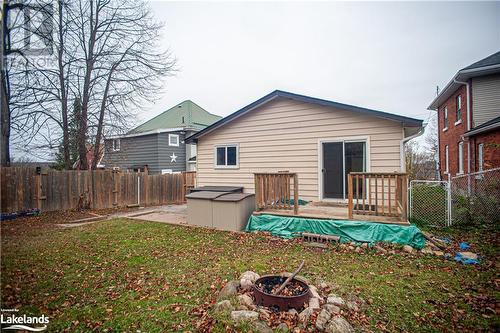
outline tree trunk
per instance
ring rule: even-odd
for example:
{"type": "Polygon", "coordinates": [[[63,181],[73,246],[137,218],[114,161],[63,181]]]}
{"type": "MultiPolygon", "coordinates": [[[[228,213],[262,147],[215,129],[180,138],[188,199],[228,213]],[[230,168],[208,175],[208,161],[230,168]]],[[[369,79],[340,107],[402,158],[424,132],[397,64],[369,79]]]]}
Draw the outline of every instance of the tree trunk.
{"type": "Polygon", "coordinates": [[[88,113],[88,109],[90,94],[91,75],[93,70],[94,62],[94,48],[96,40],[96,27],[98,23],[98,14],[94,21],[94,13],[93,0],[90,3],[90,21],[89,23],[90,31],[88,43],[88,51],[86,59],[86,68],[83,88],[82,97],[82,105],[79,132],[78,145],[79,149],[80,167],[82,169],[88,169],[86,141],[88,113]]]}
{"type": "Polygon", "coordinates": [[[59,42],[58,53],[59,81],[61,93],[60,95],[61,99],[62,130],[63,134],[63,154],[65,169],[71,169],[72,165],[71,166],[70,156],[68,118],[68,104],[66,86],[64,71],[63,56],[65,46],[63,32],[63,1],[58,1],[58,9],[59,13],[58,30],[59,42]]]}
{"type": "MultiPolygon", "coordinates": [[[[0,160],[2,166],[10,166],[10,121],[9,94],[7,77],[5,60],[6,54],[5,35],[7,30],[6,19],[2,19],[0,42],[1,53],[0,56],[1,86],[0,97],[1,101],[0,102],[1,133],[0,160]]],[[[5,17],[7,5],[7,1],[2,1],[2,17],[5,17]]]]}

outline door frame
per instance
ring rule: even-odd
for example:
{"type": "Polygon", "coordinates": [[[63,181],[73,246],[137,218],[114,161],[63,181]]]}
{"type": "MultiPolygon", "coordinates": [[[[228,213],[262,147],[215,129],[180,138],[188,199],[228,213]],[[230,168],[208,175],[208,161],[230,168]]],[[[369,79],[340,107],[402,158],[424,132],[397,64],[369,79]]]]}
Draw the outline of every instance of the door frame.
{"type": "MultiPolygon", "coordinates": [[[[344,199],[324,198],[324,189],[322,167],[323,169],[323,143],[329,143],[340,142],[344,143],[349,142],[365,142],[366,166],[366,172],[370,172],[371,168],[370,140],[370,136],[345,136],[347,137],[342,137],[320,138],[318,141],[318,200],[325,202],[340,202],[342,203],[347,202],[347,193],[344,193],[344,199]]],[[[343,165],[343,172],[345,175],[345,156],[344,154],[343,165]]],[[[344,192],[346,191],[344,185],[344,192]]]]}

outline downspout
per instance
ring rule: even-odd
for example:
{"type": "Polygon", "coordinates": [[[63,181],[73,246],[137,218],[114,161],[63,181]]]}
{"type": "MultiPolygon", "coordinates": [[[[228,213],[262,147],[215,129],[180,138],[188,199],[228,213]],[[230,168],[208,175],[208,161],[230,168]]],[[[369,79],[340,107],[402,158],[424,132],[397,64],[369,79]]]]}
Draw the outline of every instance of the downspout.
{"type": "MultiPolygon", "coordinates": [[[[401,166],[401,170],[402,172],[406,172],[406,168],[405,153],[404,144],[410,140],[415,138],[423,134],[425,127],[426,126],[422,126],[417,133],[414,134],[410,136],[406,137],[403,138],[400,143],[400,148],[401,162],[400,160],[401,166]]],[[[404,135],[404,127],[403,129],[403,137],[404,135]]]]}

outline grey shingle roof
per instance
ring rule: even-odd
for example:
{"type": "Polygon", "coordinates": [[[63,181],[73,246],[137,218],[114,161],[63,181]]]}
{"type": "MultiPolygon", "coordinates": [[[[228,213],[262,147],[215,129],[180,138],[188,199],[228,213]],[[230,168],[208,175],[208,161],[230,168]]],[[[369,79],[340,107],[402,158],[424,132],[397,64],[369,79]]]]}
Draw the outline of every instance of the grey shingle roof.
{"type": "Polygon", "coordinates": [[[483,67],[500,64],[500,51],[489,56],[470,65],[462,69],[462,70],[466,70],[478,68],[483,67]]]}

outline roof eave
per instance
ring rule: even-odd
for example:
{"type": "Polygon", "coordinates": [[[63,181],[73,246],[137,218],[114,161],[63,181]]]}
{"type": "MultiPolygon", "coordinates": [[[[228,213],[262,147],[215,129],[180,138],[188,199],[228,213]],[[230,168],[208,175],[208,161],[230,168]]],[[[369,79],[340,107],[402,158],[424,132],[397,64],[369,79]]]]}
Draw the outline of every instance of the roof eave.
{"type": "Polygon", "coordinates": [[[454,76],[448,83],[445,87],[435,98],[431,103],[428,108],[428,110],[437,110],[442,103],[449,98],[449,96],[459,88],[461,84],[455,81],[466,81],[471,78],[475,77],[482,76],[499,73],[500,71],[500,64],[497,64],[470,69],[463,69],[457,72],[454,76]]]}
{"type": "Polygon", "coordinates": [[[482,127],[474,129],[471,130],[465,133],[464,132],[464,137],[468,137],[483,133],[488,132],[495,129],[500,128],[500,121],[495,123],[482,127]]]}
{"type": "Polygon", "coordinates": [[[302,102],[316,104],[330,107],[334,107],[345,110],[363,113],[376,117],[382,118],[393,121],[399,122],[406,127],[421,127],[423,122],[422,120],[387,113],[380,111],[368,109],[331,101],[321,99],[287,92],[278,90],[276,90],[226,117],[221,119],[215,123],[199,132],[185,139],[185,143],[197,142],[198,138],[207,134],[240,116],[274,99],[279,97],[288,98],[302,102]]]}

